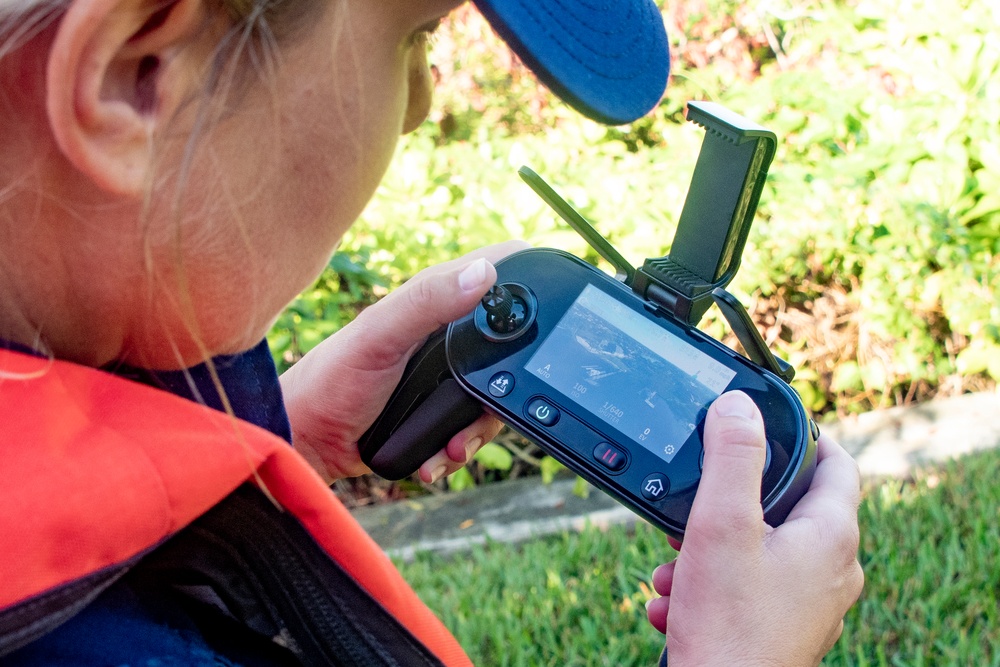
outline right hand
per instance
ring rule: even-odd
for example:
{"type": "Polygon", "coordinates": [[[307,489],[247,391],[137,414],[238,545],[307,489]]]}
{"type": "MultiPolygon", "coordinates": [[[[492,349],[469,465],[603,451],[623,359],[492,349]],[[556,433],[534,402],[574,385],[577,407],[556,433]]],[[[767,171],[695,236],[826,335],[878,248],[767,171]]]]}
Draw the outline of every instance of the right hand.
{"type": "Polygon", "coordinates": [[[731,392],[715,400],[706,421],[704,470],[677,559],[656,569],[652,584],[661,597],[649,601],[646,612],[652,625],[666,634],[670,667],[728,665],[817,666],[843,632],[843,617],[860,595],[865,577],[856,556],[859,543],[857,511],[860,500],[858,467],[850,456],[834,441],[824,436],[818,441],[818,463],[810,488],[780,527],[772,528],[764,522],[760,499],[761,476],[765,458],[764,426],[757,406],[741,392],[731,392]]]}

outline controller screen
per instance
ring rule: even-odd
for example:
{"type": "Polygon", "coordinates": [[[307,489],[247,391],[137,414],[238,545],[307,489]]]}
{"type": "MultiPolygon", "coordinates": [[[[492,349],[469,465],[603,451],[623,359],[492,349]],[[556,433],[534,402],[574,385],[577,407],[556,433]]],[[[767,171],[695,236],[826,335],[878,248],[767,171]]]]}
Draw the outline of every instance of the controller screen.
{"type": "Polygon", "coordinates": [[[726,389],[737,373],[631,309],[592,285],[588,285],[524,367],[550,386],[569,397],[585,409],[669,463],[694,431],[704,408],[726,389]]]}

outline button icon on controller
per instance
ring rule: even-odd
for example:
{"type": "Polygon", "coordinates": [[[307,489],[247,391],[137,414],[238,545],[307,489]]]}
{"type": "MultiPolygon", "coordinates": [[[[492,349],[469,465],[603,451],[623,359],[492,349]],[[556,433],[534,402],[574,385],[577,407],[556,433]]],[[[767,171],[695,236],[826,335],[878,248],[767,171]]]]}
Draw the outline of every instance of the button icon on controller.
{"type": "Polygon", "coordinates": [[[544,400],[535,398],[529,403],[526,409],[528,415],[540,423],[546,426],[552,426],[559,420],[560,414],[557,409],[544,400]]]}
{"type": "Polygon", "coordinates": [[[621,470],[625,467],[627,460],[625,453],[616,447],[608,443],[600,443],[595,449],[593,453],[594,458],[612,472],[616,472],[621,470]]]}
{"type": "Polygon", "coordinates": [[[490,394],[495,397],[501,398],[510,393],[514,386],[515,382],[514,376],[508,372],[504,371],[495,374],[491,379],[488,389],[490,394]]]}
{"type": "Polygon", "coordinates": [[[667,495],[669,488],[669,481],[667,477],[660,473],[654,473],[647,476],[642,483],[641,490],[643,496],[648,499],[655,501],[660,500],[667,495]]]}

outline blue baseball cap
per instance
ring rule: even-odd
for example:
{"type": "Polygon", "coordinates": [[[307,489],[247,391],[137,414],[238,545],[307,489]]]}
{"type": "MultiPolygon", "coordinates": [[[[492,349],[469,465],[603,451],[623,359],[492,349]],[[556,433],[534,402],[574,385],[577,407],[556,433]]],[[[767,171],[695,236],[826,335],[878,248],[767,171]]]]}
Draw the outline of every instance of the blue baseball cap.
{"type": "Polygon", "coordinates": [[[665,91],[669,69],[669,50],[663,18],[653,0],[472,0],[500,36],[545,85],[566,102],[589,118],[610,124],[624,124],[638,119],[656,106],[665,91]]]}

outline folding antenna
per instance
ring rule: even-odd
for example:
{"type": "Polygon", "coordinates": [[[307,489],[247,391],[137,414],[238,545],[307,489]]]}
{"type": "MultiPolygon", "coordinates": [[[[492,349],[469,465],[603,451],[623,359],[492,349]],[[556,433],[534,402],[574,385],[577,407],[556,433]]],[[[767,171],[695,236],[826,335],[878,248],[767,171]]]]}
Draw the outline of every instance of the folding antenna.
{"type": "Polygon", "coordinates": [[[616,268],[616,279],[631,287],[636,272],[634,267],[619,253],[612,246],[600,233],[567,202],[546,183],[539,175],[527,166],[523,166],[517,171],[522,179],[554,210],[578,233],[582,236],[595,251],[616,268]]]}

